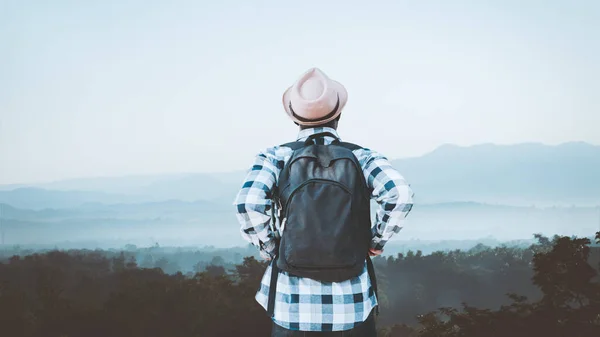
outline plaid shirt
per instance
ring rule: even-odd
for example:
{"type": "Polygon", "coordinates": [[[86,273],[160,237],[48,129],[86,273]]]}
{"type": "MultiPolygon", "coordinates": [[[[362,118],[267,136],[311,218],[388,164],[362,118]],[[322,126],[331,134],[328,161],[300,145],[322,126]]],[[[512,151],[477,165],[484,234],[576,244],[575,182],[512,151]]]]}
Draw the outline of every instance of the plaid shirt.
{"type": "MultiPolygon", "coordinates": [[[[277,324],[292,330],[317,331],[332,331],[347,330],[364,321],[377,304],[377,299],[372,288],[365,263],[363,271],[359,276],[342,282],[321,282],[307,278],[300,278],[281,271],[278,276],[273,320],[277,324]]],[[[292,149],[281,146],[274,146],[258,153],[234,202],[237,209],[236,215],[241,225],[241,236],[258,248],[262,257],[269,258],[274,257],[278,232],[270,226],[272,209],[271,192],[278,179],[280,171],[292,154],[292,149]]],[[[379,206],[377,210],[375,224],[372,228],[371,248],[382,249],[388,240],[402,229],[403,221],[413,207],[412,190],[400,173],[394,169],[387,159],[379,153],[365,148],[353,151],[362,167],[368,187],[379,206]]],[[[267,308],[271,271],[269,264],[262,279],[260,288],[255,297],[259,304],[267,308]]],[[[340,138],[335,129],[319,127],[301,130],[296,140],[303,141],[313,134],[323,132],[329,132],[340,138]]],[[[326,144],[332,143],[333,137],[326,136],[324,140],[326,144]]]]}

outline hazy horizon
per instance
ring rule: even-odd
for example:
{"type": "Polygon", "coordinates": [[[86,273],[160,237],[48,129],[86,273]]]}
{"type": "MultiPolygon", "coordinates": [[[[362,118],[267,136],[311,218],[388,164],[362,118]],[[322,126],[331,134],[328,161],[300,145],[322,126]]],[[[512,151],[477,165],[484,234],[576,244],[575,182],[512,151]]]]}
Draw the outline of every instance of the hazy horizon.
{"type": "MultiPolygon", "coordinates": [[[[445,146],[423,157],[393,160],[392,164],[401,170],[415,192],[415,206],[404,229],[391,241],[412,239],[443,240],[477,239],[489,237],[506,240],[530,238],[534,233],[572,235],[592,234],[600,224],[600,176],[596,173],[600,163],[600,147],[581,143],[571,143],[560,146],[546,146],[538,144],[522,144],[512,147],[485,145],[470,147],[445,146]]],[[[204,242],[219,246],[242,242],[232,202],[241,185],[245,170],[231,173],[124,177],[101,179],[87,179],[36,185],[31,189],[0,185],[0,216],[3,220],[0,232],[4,231],[6,244],[25,243],[71,242],[124,240],[138,243],[147,241],[149,236],[165,241],[183,244],[204,242]]]]}
{"type": "MultiPolygon", "coordinates": [[[[0,182],[0,186],[5,186],[36,185],[71,181],[91,179],[102,179],[134,177],[147,177],[167,175],[210,174],[222,174],[235,173],[248,170],[248,165],[242,165],[238,167],[228,167],[227,169],[216,171],[211,170],[205,171],[201,170],[189,171],[183,171],[179,170],[144,173],[137,173],[133,172],[129,173],[106,175],[99,175],[95,176],[89,175],[76,176],[64,178],[45,180],[4,183],[0,182]]],[[[541,142],[533,142],[511,143],[504,144],[490,143],[480,143],[465,145],[467,146],[448,143],[441,144],[430,151],[418,155],[401,157],[389,157],[390,160],[408,159],[417,158],[432,153],[432,152],[445,146],[453,146],[463,148],[470,148],[489,145],[498,146],[538,145],[553,146],[558,146],[577,143],[584,143],[592,146],[596,146],[600,147],[600,144],[593,144],[589,142],[575,141],[566,141],[553,144],[541,142]]]]}

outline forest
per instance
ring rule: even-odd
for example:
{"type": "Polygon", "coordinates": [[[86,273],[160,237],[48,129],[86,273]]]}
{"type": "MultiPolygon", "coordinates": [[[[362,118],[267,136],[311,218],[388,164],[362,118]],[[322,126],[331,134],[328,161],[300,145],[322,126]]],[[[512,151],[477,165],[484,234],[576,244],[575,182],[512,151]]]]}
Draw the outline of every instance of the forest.
{"type": "MultiPolygon", "coordinates": [[[[268,336],[271,324],[263,309],[253,299],[266,265],[251,249],[201,251],[189,252],[178,249],[166,252],[159,247],[141,248],[130,246],[120,250],[51,249],[44,251],[24,251],[17,248],[5,249],[0,254],[0,336],[21,337],[106,337],[193,336],[202,337],[225,336],[268,336]]],[[[376,318],[380,337],[468,337],[541,336],[600,337],[600,231],[593,237],[561,236],[548,237],[536,234],[534,243],[526,247],[504,245],[492,247],[481,244],[467,250],[441,250],[426,254],[418,251],[375,257],[374,262],[380,288],[380,315],[376,318]]]]}

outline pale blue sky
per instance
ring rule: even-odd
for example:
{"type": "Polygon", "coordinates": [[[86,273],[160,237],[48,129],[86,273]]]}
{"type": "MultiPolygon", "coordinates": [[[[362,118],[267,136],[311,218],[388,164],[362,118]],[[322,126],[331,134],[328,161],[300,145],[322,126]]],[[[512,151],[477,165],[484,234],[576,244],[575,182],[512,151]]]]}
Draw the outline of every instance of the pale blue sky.
{"type": "Polygon", "coordinates": [[[600,40],[600,1],[443,1],[305,1],[289,3],[282,1],[35,1],[4,0],[0,2],[0,184],[50,181],[65,178],[145,173],[234,170],[247,168],[258,149],[291,140],[297,128],[283,113],[280,94],[306,69],[315,65],[346,86],[350,97],[339,127],[342,138],[376,149],[391,158],[421,155],[444,143],[467,145],[488,142],[503,144],[534,141],[555,144],[567,141],[585,141],[600,145],[600,40]]]}

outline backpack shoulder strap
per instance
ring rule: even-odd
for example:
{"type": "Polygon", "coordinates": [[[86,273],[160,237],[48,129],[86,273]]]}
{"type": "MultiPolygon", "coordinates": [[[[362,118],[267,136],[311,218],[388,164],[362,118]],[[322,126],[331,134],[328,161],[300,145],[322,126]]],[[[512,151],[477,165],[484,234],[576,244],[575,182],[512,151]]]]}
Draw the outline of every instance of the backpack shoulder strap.
{"type": "Polygon", "coordinates": [[[267,314],[270,318],[274,317],[274,312],[276,292],[277,281],[279,270],[277,266],[277,254],[271,262],[271,277],[268,296],[267,314]]]}
{"type": "MultiPolygon", "coordinates": [[[[367,266],[368,274],[370,278],[372,287],[376,297],[378,301],[380,300],[378,294],[378,290],[376,276],[373,263],[371,257],[367,256],[366,260],[367,262],[367,266]]],[[[379,315],[379,308],[378,304],[375,308],[375,311],[376,315],[379,315]]]]}
{"type": "Polygon", "coordinates": [[[293,141],[295,142],[291,142],[285,143],[280,145],[280,147],[288,147],[292,149],[293,151],[297,150],[301,148],[305,145],[305,142],[297,141],[293,141]]]}

